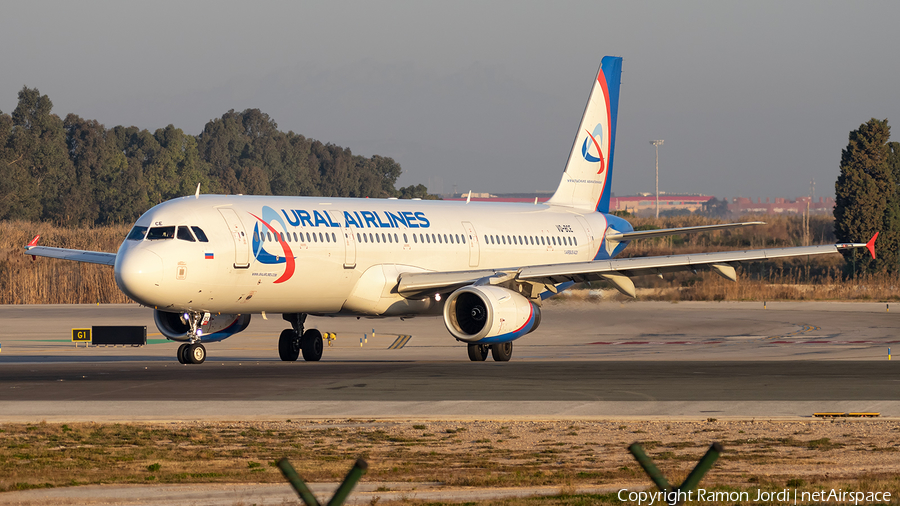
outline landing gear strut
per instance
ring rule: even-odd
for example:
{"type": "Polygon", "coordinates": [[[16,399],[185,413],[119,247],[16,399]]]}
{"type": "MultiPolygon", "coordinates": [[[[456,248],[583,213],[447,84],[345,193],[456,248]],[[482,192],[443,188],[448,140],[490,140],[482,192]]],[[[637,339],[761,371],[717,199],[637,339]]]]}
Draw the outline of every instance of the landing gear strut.
{"type": "Polygon", "coordinates": [[[307,317],[306,313],[285,313],[282,318],[292,324],[292,328],[283,330],[280,336],[278,348],[281,361],[296,361],[301,353],[305,361],[319,361],[322,357],[324,346],[321,332],[316,329],[309,329],[304,332],[304,324],[307,317]]]}
{"type": "Polygon", "coordinates": [[[177,351],[177,358],[180,364],[200,364],[204,362],[206,358],[206,352],[205,348],[200,341],[200,336],[202,333],[201,326],[203,321],[209,318],[209,313],[191,312],[187,312],[183,314],[182,319],[189,328],[187,333],[188,337],[188,342],[180,345],[177,351]]]}

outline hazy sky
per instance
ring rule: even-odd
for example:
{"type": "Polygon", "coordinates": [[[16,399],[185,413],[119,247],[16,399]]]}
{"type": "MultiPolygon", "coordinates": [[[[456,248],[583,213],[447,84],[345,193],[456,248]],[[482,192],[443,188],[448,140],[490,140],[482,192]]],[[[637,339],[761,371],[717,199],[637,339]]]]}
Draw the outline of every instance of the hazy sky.
{"type": "Polygon", "coordinates": [[[618,196],[653,190],[654,152],[648,140],[660,138],[660,189],[732,197],[794,197],[808,194],[810,180],[815,178],[817,196],[832,195],[848,132],[874,116],[900,126],[900,2],[587,2],[374,2],[180,2],[2,2],[0,15],[0,111],[11,113],[23,84],[50,96],[57,114],[73,113],[111,125],[134,125],[152,130],[170,124],[198,135],[206,122],[232,109],[258,108],[270,115],[281,129],[351,148],[355,154],[392,156],[404,167],[400,184],[425,183],[432,191],[521,192],[553,190],[560,179],[599,61],[605,54],[624,57],[613,190],[618,196]]]}

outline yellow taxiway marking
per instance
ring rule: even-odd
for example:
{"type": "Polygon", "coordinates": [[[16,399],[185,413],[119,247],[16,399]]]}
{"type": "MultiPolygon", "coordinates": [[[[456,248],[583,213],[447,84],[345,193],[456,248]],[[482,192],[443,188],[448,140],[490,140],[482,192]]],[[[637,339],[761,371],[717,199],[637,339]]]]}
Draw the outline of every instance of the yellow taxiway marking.
{"type": "Polygon", "coordinates": [[[410,335],[399,335],[395,341],[387,349],[401,349],[411,340],[412,336],[410,335]]]}

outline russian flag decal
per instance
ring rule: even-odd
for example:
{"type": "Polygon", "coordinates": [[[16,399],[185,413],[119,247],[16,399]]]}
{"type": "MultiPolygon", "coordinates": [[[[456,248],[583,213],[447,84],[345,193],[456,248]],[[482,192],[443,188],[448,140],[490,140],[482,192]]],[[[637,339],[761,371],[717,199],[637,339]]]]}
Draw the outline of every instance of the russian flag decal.
{"type": "Polygon", "coordinates": [[[204,255],[205,255],[205,259],[214,259],[214,253],[212,252],[205,252],[204,255]]]}

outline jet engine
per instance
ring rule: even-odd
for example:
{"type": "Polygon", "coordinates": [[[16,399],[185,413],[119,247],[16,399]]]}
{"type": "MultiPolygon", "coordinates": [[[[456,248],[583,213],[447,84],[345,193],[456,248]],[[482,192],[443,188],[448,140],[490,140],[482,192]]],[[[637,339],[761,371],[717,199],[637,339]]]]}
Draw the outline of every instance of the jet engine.
{"type": "MultiPolygon", "coordinates": [[[[201,327],[202,331],[200,338],[202,342],[213,342],[222,340],[246,329],[250,322],[252,316],[248,314],[212,314],[206,324],[201,327]]],[[[187,341],[190,327],[183,313],[177,313],[154,310],[154,320],[161,333],[171,340],[180,341],[187,341]]]]}
{"type": "Polygon", "coordinates": [[[511,341],[533,331],[539,326],[541,319],[540,307],[515,291],[495,286],[473,286],[462,287],[452,293],[445,302],[443,313],[445,325],[451,334],[459,340],[471,343],[502,343],[511,341]]]}

